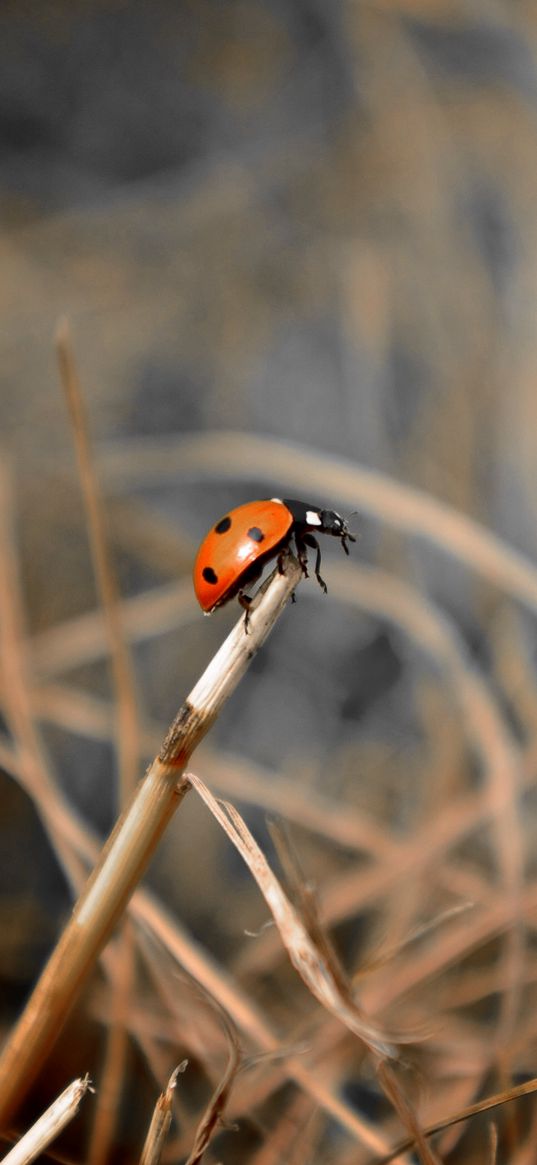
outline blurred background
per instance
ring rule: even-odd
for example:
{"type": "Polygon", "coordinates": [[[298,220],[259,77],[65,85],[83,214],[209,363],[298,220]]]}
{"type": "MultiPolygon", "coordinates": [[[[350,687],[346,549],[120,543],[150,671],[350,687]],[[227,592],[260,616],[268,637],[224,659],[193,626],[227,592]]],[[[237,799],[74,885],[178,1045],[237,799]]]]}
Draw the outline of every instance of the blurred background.
{"type": "MultiPolygon", "coordinates": [[[[443,1113],[535,1071],[531,1007],[535,967],[527,947],[500,940],[531,891],[534,812],[536,546],[534,488],[537,434],[537,19],[532,2],[487,0],[247,0],[3,2],[0,9],[0,380],[5,623],[13,626],[44,772],[88,829],[106,837],[119,804],[111,680],[72,441],[53,348],[59,318],[69,319],[124,608],[137,685],[141,775],[166,725],[238,615],[233,608],[203,620],[188,581],[197,544],[228,507],[259,496],[294,496],[350,514],[358,540],[347,568],[337,545],[325,548],[328,599],[306,582],[196,759],[196,769],[217,791],[235,801],[275,862],[266,813],[288,816],[305,874],[325,896],[327,922],[350,975],[382,953],[385,981],[394,983],[393,948],[455,906],[489,909],[489,885],[506,904],[503,924],[490,922],[476,956],[466,916],[455,958],[447,942],[426,997],[421,979],[403,1005],[373,988],[371,1007],[393,1026],[443,1026],[443,1042],[417,1055],[435,1059],[438,1087],[423,1104],[443,1113]],[[440,869],[435,827],[464,798],[478,798],[474,818],[464,800],[440,869]],[[362,882],[392,856],[376,898],[362,882]],[[458,706],[471,678],[485,704],[458,706]],[[486,774],[500,748],[505,761],[496,785],[486,774]],[[485,548],[466,519],[479,521],[493,536],[485,548]],[[509,1052],[498,1070],[498,1031],[509,1052]],[[525,783],[523,816],[513,780],[525,783]]],[[[398,1139],[372,1073],[299,988],[273,937],[254,939],[268,911],[236,855],[192,793],[166,836],[147,882],[205,952],[264,1008],[285,1046],[306,1045],[329,1090],[398,1139]]],[[[24,767],[25,728],[10,702],[14,683],[6,655],[2,691],[0,858],[0,1017],[7,1032],[66,918],[73,898],[43,806],[46,785],[32,784],[24,767]]],[[[91,1159],[132,1160],[167,1070],[186,1056],[192,1065],[181,1082],[183,1133],[175,1145],[180,1160],[225,1056],[225,1039],[197,1039],[182,1016],[156,1067],[130,1020],[117,1129],[91,1159]],[[130,1089],[143,1101],[125,1116],[130,1089]]],[[[240,1131],[221,1134],[212,1161],[264,1161],[269,1129],[291,1112],[273,1161],[290,1161],[293,1130],[309,1129],[292,1161],[351,1160],[352,1136],[271,1066],[264,1082],[235,1113],[240,1131]]],[[[34,1097],[37,1108],[76,1073],[100,1080],[111,1008],[99,976],[34,1097]]],[[[444,1150],[448,1160],[488,1160],[461,1128],[444,1150]]],[[[90,1118],[68,1145],[77,1161],[92,1134],[90,1118]]],[[[155,1021],[157,1006],[145,980],[140,994],[155,1021]]]]}

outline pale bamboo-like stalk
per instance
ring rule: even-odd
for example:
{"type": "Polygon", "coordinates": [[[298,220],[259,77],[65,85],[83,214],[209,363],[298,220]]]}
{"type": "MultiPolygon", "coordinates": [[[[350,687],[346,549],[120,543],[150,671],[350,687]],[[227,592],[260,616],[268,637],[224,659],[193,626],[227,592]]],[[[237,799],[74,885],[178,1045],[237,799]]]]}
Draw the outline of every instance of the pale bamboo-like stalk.
{"type": "Polygon", "coordinates": [[[32,1083],[62,1027],[68,1013],[153,854],[164,830],[190,785],[182,775],[192,753],[243,676],[301,578],[302,571],[295,559],[288,555],[281,572],[278,568],[257,595],[245,629],[245,617],[241,617],[191,692],[172,723],[160,751],[114,829],[62,935],[0,1057],[0,1127],[6,1125],[32,1083]]]}
{"type": "Polygon", "coordinates": [[[50,1106],[2,1160],[2,1165],[27,1165],[41,1155],[77,1113],[81,1100],[88,1090],[92,1090],[89,1077],[74,1080],[50,1106]]]}
{"type": "Polygon", "coordinates": [[[185,1059],[171,1074],[166,1090],[159,1097],[156,1104],[140,1160],[140,1165],[159,1165],[172,1119],[172,1109],[173,1095],[179,1073],[184,1070],[188,1063],[185,1059]]]}

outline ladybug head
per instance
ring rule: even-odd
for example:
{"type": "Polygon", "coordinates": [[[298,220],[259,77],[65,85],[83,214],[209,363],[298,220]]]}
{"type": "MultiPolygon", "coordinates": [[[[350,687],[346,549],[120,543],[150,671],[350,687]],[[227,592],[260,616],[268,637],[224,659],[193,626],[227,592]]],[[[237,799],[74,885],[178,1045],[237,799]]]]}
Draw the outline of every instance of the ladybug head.
{"type": "Polygon", "coordinates": [[[340,538],[345,553],[349,554],[347,542],[356,542],[355,536],[349,531],[347,521],[340,516],[337,512],[329,510],[320,510],[319,515],[321,524],[320,528],[323,533],[327,533],[340,538]]]}

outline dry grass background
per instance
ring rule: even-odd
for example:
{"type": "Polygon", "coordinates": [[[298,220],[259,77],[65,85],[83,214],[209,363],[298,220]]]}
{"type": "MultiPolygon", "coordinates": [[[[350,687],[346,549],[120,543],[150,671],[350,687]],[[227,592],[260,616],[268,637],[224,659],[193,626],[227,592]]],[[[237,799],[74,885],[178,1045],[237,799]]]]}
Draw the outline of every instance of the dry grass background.
{"type": "MultiPolygon", "coordinates": [[[[253,877],[194,790],[167,831],[131,913],[84,992],[14,1125],[20,1132],[72,1077],[90,1073],[97,1090],[61,1142],[61,1160],[138,1161],[157,1095],[181,1060],[164,1160],[300,1165],[374,1163],[416,1130],[537,1077],[535,995],[537,689],[535,679],[537,584],[535,525],[537,282],[536,30],[533,4],[404,0],[373,3],[79,3],[4,4],[0,13],[0,394],[2,413],[0,516],[1,689],[0,1018],[6,1036],[56,939],[134,773],[141,776],[173,714],[237,616],[233,610],[204,621],[191,593],[189,572],[198,541],[214,517],[248,497],[288,493],[352,512],[359,540],[348,562],[326,547],[327,598],[306,582],[192,763],[195,774],[240,810],[326,959],[332,944],[367,1021],[402,1041],[389,1076],[356,1035],[310,994],[292,967],[253,877]],[[114,677],[53,343],[58,317],[70,318],[120,593],[122,624],[134,681],[114,677]],[[230,1123],[198,1129],[212,1095],[230,1123]],[[130,728],[118,734],[118,694],[130,728]]],[[[531,1095],[449,1127],[421,1148],[421,1160],[524,1165],[535,1159],[536,1105],[531,1095]]]]}

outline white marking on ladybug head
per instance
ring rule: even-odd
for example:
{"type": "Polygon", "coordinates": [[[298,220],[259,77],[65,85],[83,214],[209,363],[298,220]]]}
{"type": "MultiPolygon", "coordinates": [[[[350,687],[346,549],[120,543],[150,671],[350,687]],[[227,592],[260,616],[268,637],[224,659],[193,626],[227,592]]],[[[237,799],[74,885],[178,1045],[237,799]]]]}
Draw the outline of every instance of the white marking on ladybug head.
{"type": "Polygon", "coordinates": [[[322,519],[317,511],[308,510],[306,513],[306,521],[309,526],[322,526],[322,519]]]}

